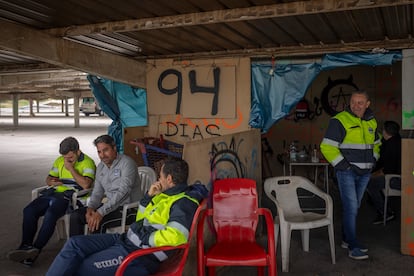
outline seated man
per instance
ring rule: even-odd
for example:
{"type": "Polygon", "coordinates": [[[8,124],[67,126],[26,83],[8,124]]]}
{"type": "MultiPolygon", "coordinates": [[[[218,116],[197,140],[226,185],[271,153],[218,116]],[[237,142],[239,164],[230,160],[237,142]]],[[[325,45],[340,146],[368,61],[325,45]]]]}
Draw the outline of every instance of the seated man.
{"type": "MultiPolygon", "coordinates": [[[[131,202],[138,201],[142,196],[140,193],[140,179],[138,175],[137,165],[134,160],[126,155],[118,153],[114,139],[108,135],[103,135],[96,138],[94,141],[101,162],[97,166],[96,178],[92,192],[86,207],[80,208],[71,214],[70,221],[70,236],[84,234],[84,225],[87,224],[90,232],[95,233],[105,233],[107,228],[115,227],[121,225],[122,211],[123,205],[131,202]]],[[[132,214],[131,219],[130,224],[135,219],[132,214]]]]}
{"type": "Polygon", "coordinates": [[[28,265],[32,264],[51,237],[54,231],[57,220],[65,214],[68,208],[70,199],[74,189],[80,190],[90,188],[95,177],[95,163],[90,157],[81,152],[78,141],[72,137],[66,137],[60,144],[59,153],[62,155],[55,160],[49,174],[46,178],[46,184],[51,188],[44,191],[45,193],[31,202],[24,208],[23,215],[23,227],[22,240],[18,249],[10,251],[7,255],[8,259],[28,265]],[[36,239],[33,243],[38,227],[38,221],[41,216],[45,217],[38,233],[36,239]]]}
{"type": "MultiPolygon", "coordinates": [[[[143,248],[163,246],[167,245],[176,246],[187,242],[190,229],[194,215],[199,204],[209,193],[203,184],[196,184],[187,187],[188,165],[184,160],[166,160],[161,169],[159,181],[152,184],[143,199],[141,199],[135,222],[130,227],[127,233],[80,236],[71,237],[57,256],[50,267],[46,275],[52,276],[65,275],[114,275],[117,268],[125,256],[134,251],[143,248]]],[[[132,275],[146,275],[155,273],[162,261],[168,258],[168,252],[158,252],[158,253],[141,257],[131,263],[125,272],[132,275]]]]}
{"type": "MultiPolygon", "coordinates": [[[[382,191],[385,186],[385,174],[401,174],[401,137],[399,133],[400,128],[399,124],[393,121],[385,121],[383,128],[383,139],[380,151],[380,157],[368,184],[367,191],[378,213],[377,217],[372,224],[383,224],[384,203],[384,199],[382,191]]],[[[401,183],[400,178],[392,178],[390,184],[393,189],[401,189],[401,183]]],[[[395,218],[395,214],[388,207],[386,220],[389,221],[395,218]]]]}

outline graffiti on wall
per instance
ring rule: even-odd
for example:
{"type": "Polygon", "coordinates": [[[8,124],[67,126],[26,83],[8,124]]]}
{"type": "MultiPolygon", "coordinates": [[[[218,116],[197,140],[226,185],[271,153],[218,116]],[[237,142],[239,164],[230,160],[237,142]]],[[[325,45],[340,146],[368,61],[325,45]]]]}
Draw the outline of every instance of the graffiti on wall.
{"type": "MultiPolygon", "coordinates": [[[[241,145],[242,146],[244,139],[238,140],[237,142],[233,136],[229,144],[225,142],[213,143],[209,152],[210,158],[210,164],[211,180],[227,178],[242,178],[246,177],[247,171],[247,160],[242,160],[239,154],[241,145]]],[[[251,154],[253,165],[249,167],[255,167],[254,165],[257,159],[257,153],[253,148],[251,154]]]]}
{"type": "Polygon", "coordinates": [[[332,116],[333,116],[340,112],[344,110],[349,103],[350,98],[353,91],[359,90],[358,86],[353,82],[353,76],[351,75],[346,79],[336,79],[333,82],[329,76],[328,80],[328,84],[324,88],[321,95],[321,100],[322,106],[325,112],[332,116]]]}
{"type": "MultiPolygon", "coordinates": [[[[182,73],[177,70],[173,69],[167,69],[162,72],[159,77],[157,83],[158,88],[161,93],[167,95],[177,95],[177,100],[176,105],[175,114],[180,114],[181,110],[182,97],[183,91],[183,80],[182,73]],[[163,86],[163,80],[172,75],[176,77],[177,85],[172,88],[167,88],[163,86]]],[[[205,86],[201,86],[197,84],[196,76],[197,74],[195,70],[190,70],[188,74],[189,84],[191,94],[202,93],[213,94],[213,98],[211,110],[211,115],[217,115],[218,109],[218,101],[220,82],[220,68],[216,66],[213,70],[213,79],[214,85],[210,87],[205,86]]]]}
{"type": "Polygon", "coordinates": [[[171,115],[169,114],[181,115],[188,118],[230,118],[234,119],[236,114],[236,66],[225,64],[206,64],[183,67],[177,65],[157,66],[148,71],[147,78],[148,111],[150,114],[163,115],[171,115]]]}
{"type": "Polygon", "coordinates": [[[160,124],[160,133],[168,137],[176,137],[196,139],[200,138],[201,139],[213,137],[217,136],[221,136],[227,132],[233,132],[241,126],[244,120],[243,114],[238,107],[237,109],[237,119],[228,119],[220,118],[210,119],[206,118],[202,119],[196,119],[184,118],[180,115],[170,116],[166,116],[166,120],[163,120],[160,124]]]}

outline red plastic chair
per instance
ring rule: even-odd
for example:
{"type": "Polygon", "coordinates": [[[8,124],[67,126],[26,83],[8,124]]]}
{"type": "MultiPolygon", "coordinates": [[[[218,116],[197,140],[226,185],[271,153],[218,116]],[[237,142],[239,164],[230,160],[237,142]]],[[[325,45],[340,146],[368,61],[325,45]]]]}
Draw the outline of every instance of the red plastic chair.
{"type": "Polygon", "coordinates": [[[215,267],[220,266],[256,266],[258,270],[258,275],[264,275],[264,267],[268,266],[268,275],[273,276],[277,274],[276,265],[276,256],[274,242],[274,224],[270,210],[262,208],[258,208],[258,200],[255,180],[235,178],[236,179],[224,179],[215,181],[213,185],[212,208],[207,209],[202,212],[197,229],[198,276],[205,276],[205,269],[208,268],[209,275],[215,275],[215,267]],[[215,243],[206,251],[204,247],[204,224],[207,216],[212,218],[216,237],[215,243]],[[263,215],[265,219],[267,232],[267,251],[256,242],[256,231],[259,215],[263,215]]]}
{"type": "Polygon", "coordinates": [[[168,259],[161,263],[160,267],[157,273],[152,275],[161,276],[174,275],[181,276],[183,272],[189,251],[190,247],[190,242],[196,227],[199,215],[201,211],[206,206],[206,200],[203,200],[198,207],[194,216],[189,235],[188,242],[184,244],[177,246],[166,246],[156,247],[144,249],[140,249],[133,252],[126,256],[117,270],[115,276],[122,276],[130,262],[139,257],[144,255],[151,254],[158,251],[166,251],[180,249],[177,253],[170,257],[168,259]]]}

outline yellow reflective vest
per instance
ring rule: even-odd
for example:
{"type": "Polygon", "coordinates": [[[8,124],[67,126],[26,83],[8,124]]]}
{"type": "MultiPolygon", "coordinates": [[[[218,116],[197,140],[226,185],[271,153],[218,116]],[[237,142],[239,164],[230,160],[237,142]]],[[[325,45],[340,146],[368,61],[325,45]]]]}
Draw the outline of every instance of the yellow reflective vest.
{"type": "MultiPolygon", "coordinates": [[[[136,218],[136,222],[133,223],[126,234],[126,245],[131,244],[139,248],[156,247],[168,245],[175,246],[186,243],[188,240],[190,230],[194,215],[199,204],[208,195],[208,191],[204,185],[200,184],[194,184],[189,186],[185,185],[178,185],[152,197],[147,194],[141,199],[136,218]]],[[[171,251],[153,253],[161,261],[165,260],[171,251]]]]}
{"type": "MultiPolygon", "coordinates": [[[[54,162],[52,167],[49,173],[50,176],[59,178],[63,183],[63,185],[55,187],[55,191],[60,193],[70,189],[82,190],[83,188],[77,184],[74,178],[70,172],[66,168],[64,164],[64,156],[59,156],[54,162]]],[[[96,168],[95,163],[92,158],[82,152],[74,165],[74,168],[80,175],[90,177],[93,181],[95,178],[95,174],[96,168]]]]}
{"type": "Polygon", "coordinates": [[[371,110],[367,109],[362,119],[356,116],[348,109],[339,113],[330,120],[328,128],[322,141],[320,147],[322,153],[329,163],[338,170],[354,169],[357,173],[362,174],[370,172],[375,165],[376,160],[378,160],[381,145],[380,136],[377,132],[377,123],[371,110]]]}

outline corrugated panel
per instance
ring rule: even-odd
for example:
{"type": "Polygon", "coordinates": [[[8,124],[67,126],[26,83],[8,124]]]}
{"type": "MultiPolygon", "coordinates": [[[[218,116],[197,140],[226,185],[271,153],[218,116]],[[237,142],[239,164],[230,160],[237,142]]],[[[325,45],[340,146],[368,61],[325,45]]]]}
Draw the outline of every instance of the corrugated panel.
{"type": "Polygon", "coordinates": [[[9,64],[21,64],[34,63],[37,61],[33,59],[26,56],[20,55],[17,54],[9,51],[1,50],[0,51],[0,60],[1,60],[0,64],[8,65],[9,64]]]}
{"type": "MultiPolygon", "coordinates": [[[[379,3],[389,3],[381,0],[371,0],[370,2],[375,8],[356,9],[359,2],[326,0],[301,2],[308,7],[307,12],[316,12],[310,14],[296,14],[295,9],[278,11],[283,15],[272,18],[262,18],[252,9],[249,14],[242,14],[233,21],[218,22],[213,20],[209,24],[189,25],[181,25],[173,20],[168,28],[150,29],[109,33],[84,33],[65,38],[76,42],[124,56],[140,59],[190,56],[194,57],[218,55],[251,53],[253,58],[264,56],[273,51],[288,49],[289,53],[299,54],[307,48],[310,54],[319,53],[323,53],[325,49],[358,49],[358,44],[374,42],[381,46],[391,40],[405,39],[406,45],[414,35],[414,3],[407,1],[389,1],[390,5],[398,4],[397,6],[375,7],[379,3]],[[318,9],[323,9],[332,4],[339,8],[346,3],[355,9],[346,11],[333,11],[317,13],[318,9]]],[[[259,5],[272,5],[297,1],[253,0],[138,0],[109,1],[105,0],[67,0],[63,1],[49,0],[0,0],[0,18],[23,24],[36,29],[48,29],[65,28],[65,32],[78,26],[147,18],[154,20],[160,17],[222,10],[224,14],[232,9],[252,7],[259,5]]],[[[5,51],[0,51],[0,67],[15,64],[34,64],[35,60],[5,51]]],[[[232,16],[239,16],[235,11],[232,16]]]]}

